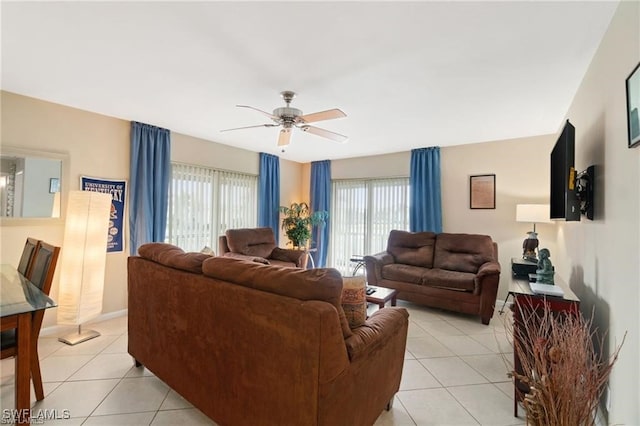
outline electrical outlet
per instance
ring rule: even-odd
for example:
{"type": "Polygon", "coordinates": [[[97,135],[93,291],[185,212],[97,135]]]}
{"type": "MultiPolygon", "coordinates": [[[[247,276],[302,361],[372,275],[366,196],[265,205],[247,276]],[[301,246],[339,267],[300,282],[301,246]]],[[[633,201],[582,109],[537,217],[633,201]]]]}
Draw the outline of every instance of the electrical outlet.
{"type": "Polygon", "coordinates": [[[607,412],[610,412],[611,410],[611,403],[612,399],[610,386],[607,383],[606,392],[606,397],[605,404],[607,412]]]}

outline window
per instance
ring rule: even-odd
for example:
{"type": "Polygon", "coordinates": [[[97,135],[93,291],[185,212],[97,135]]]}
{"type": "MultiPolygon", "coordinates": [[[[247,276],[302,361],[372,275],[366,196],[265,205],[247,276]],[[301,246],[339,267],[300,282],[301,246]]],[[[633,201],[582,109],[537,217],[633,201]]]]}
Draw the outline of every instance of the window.
{"type": "Polygon", "coordinates": [[[199,166],[172,163],[172,175],[170,185],[166,241],[180,247],[186,251],[199,251],[206,245],[217,251],[218,238],[229,228],[255,227],[257,223],[257,176],[217,170],[199,166]]]}
{"type": "Polygon", "coordinates": [[[372,180],[333,180],[332,186],[330,257],[330,264],[344,274],[350,275],[354,265],[350,261],[351,255],[364,255],[377,253],[386,249],[389,232],[394,229],[409,230],[409,178],[390,178],[372,180]]]}

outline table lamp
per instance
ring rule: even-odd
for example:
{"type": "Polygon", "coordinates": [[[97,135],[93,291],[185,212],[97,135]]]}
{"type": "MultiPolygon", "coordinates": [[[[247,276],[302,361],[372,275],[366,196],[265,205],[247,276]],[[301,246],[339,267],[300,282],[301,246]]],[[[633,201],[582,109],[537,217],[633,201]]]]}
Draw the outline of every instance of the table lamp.
{"type": "Polygon", "coordinates": [[[537,263],[537,251],[539,244],[536,231],[536,223],[553,223],[550,219],[550,206],[547,204],[518,204],[516,207],[516,222],[529,222],[533,223],[533,230],[527,233],[528,237],[523,242],[523,258],[527,260],[536,261],[537,263]]]}

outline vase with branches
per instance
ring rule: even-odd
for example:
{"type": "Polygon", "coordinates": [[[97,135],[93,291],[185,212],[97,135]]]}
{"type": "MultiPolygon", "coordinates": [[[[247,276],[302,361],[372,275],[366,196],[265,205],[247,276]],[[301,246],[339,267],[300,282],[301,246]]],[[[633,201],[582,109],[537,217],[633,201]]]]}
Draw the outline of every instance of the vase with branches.
{"type": "Polygon", "coordinates": [[[299,203],[293,203],[288,207],[284,206],[280,206],[279,210],[284,216],[282,223],[282,227],[294,248],[301,248],[306,247],[311,238],[311,227],[314,225],[324,224],[328,216],[328,212],[324,211],[318,211],[312,212],[307,203],[303,202],[299,203]]]}
{"type": "Polygon", "coordinates": [[[524,392],[523,405],[526,411],[527,425],[594,425],[596,410],[614,364],[627,334],[608,359],[603,353],[604,336],[600,335],[592,320],[584,318],[579,311],[554,313],[545,302],[543,306],[524,305],[514,311],[514,320],[516,324],[511,330],[515,355],[520,365],[514,367],[509,374],[513,379],[522,383],[527,390],[524,392]]]}

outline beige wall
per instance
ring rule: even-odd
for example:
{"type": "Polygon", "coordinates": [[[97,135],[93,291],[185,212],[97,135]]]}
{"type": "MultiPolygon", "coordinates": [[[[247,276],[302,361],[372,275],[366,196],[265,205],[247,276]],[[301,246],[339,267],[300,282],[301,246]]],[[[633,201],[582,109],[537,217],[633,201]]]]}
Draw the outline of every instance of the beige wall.
{"type": "Polygon", "coordinates": [[[360,157],[338,160],[332,160],[331,165],[332,179],[352,179],[369,178],[409,176],[410,156],[410,151],[389,154],[365,157],[360,157]]]}
{"type": "MultiPolygon", "coordinates": [[[[504,271],[509,271],[510,258],[522,255],[522,243],[532,225],[515,221],[515,205],[525,203],[548,203],[549,183],[549,155],[556,135],[542,136],[447,147],[441,148],[441,173],[443,228],[444,232],[463,233],[478,233],[490,235],[499,245],[500,262],[504,271]],[[469,176],[478,174],[496,174],[496,210],[470,210],[469,205],[469,176]]],[[[411,155],[408,151],[393,154],[337,160],[332,161],[332,179],[377,178],[399,176],[409,176],[411,155]]],[[[539,224],[537,228],[541,244],[555,252],[555,233],[551,224],[539,224]]],[[[507,297],[507,283],[503,278],[498,295],[499,300],[507,297]]]]}
{"type": "MultiPolygon", "coordinates": [[[[68,179],[63,184],[63,191],[79,189],[79,179],[81,175],[129,180],[129,170],[130,122],[2,91],[1,96],[1,133],[0,146],[11,146],[23,149],[66,153],[68,157],[68,179]]],[[[198,164],[227,170],[258,174],[258,153],[248,151],[172,132],[172,160],[193,164],[198,164]]],[[[8,225],[5,221],[1,227],[0,262],[17,265],[25,239],[29,236],[45,240],[53,244],[62,245],[64,220],[26,220],[8,225]]],[[[125,239],[127,247],[125,253],[111,253],[107,255],[103,313],[115,312],[127,308],[126,271],[126,261],[128,254],[128,233],[125,239]]],[[[281,204],[286,205],[302,199],[301,185],[303,168],[301,164],[281,159],[281,204]]],[[[50,309],[45,316],[44,328],[55,324],[55,309],[50,309]]],[[[56,273],[51,293],[55,301],[58,291],[58,277],[56,273]]],[[[281,235],[280,242],[283,247],[286,243],[286,238],[281,235]]]]}
{"type": "MultiPolygon", "coordinates": [[[[281,183],[280,206],[288,206],[294,202],[309,201],[308,197],[305,197],[302,189],[306,180],[307,187],[309,180],[308,176],[304,180],[303,175],[303,165],[299,163],[284,160],[280,158],[280,179],[281,183]]],[[[292,248],[285,233],[280,228],[279,246],[292,248]]]]}
{"type": "MultiPolygon", "coordinates": [[[[502,273],[498,299],[505,300],[508,290],[507,275],[510,271],[510,261],[512,257],[519,257],[522,253],[522,243],[528,231],[532,230],[532,224],[515,222],[516,204],[549,204],[549,155],[555,139],[554,135],[534,137],[441,148],[441,173],[443,228],[444,232],[467,233],[478,233],[490,235],[498,244],[502,273]],[[496,174],[496,209],[469,209],[470,175],[496,174]]],[[[552,224],[536,224],[541,246],[549,248],[553,256],[555,252],[555,235],[552,224]]]]}
{"type": "Polygon", "coordinates": [[[603,330],[609,330],[608,347],[609,354],[628,332],[627,338],[610,380],[611,396],[611,407],[608,418],[608,424],[640,424],[640,351],[639,344],[640,314],[640,188],[640,148],[627,149],[625,79],[640,60],[640,2],[621,2],[609,28],[579,88],[567,114],[576,129],[576,168],[581,169],[596,164],[595,221],[589,221],[584,218],[580,223],[562,223],[557,227],[559,251],[565,255],[556,262],[558,271],[581,299],[583,313],[589,315],[595,306],[595,324],[603,330]]]}
{"type": "MultiPolygon", "coordinates": [[[[62,192],[79,189],[81,175],[129,180],[129,123],[125,121],[5,92],[2,92],[1,141],[2,146],[9,145],[28,149],[66,152],[69,157],[69,179],[63,183],[62,192]]],[[[1,226],[1,262],[17,265],[25,239],[29,236],[44,240],[55,245],[62,245],[64,226],[63,220],[39,221],[35,222],[27,220],[24,225],[1,226]]],[[[126,282],[126,260],[128,253],[111,253],[107,255],[103,311],[110,312],[125,309],[127,301],[126,282]]],[[[51,309],[46,312],[44,326],[55,324],[55,309],[51,309]]],[[[58,291],[58,277],[56,273],[51,293],[55,301],[58,291]]]]}

